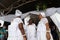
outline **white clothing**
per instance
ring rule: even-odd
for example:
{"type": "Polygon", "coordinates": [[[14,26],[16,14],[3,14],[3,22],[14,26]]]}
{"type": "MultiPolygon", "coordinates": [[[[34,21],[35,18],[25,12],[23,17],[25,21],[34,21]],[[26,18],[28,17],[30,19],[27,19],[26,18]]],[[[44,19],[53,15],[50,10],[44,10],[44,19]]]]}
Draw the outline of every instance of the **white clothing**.
{"type": "Polygon", "coordinates": [[[15,16],[21,16],[22,14],[23,13],[19,10],[16,10],[15,12],[15,16]]]}
{"type": "Polygon", "coordinates": [[[43,11],[39,11],[37,15],[43,15],[41,16],[46,17],[45,12],[43,11]]]}
{"type": "Polygon", "coordinates": [[[23,40],[23,37],[20,30],[19,31],[18,25],[19,23],[23,23],[21,19],[22,18],[16,18],[10,23],[12,24],[8,26],[8,39],[6,40],[23,40]]]}
{"type": "MultiPolygon", "coordinates": [[[[42,18],[39,22],[37,28],[37,40],[47,40],[46,35],[46,25],[44,24],[48,23],[48,20],[46,18],[42,18]]],[[[50,34],[51,36],[51,33],[50,34]]],[[[52,38],[52,40],[53,40],[53,39],[52,38]]]]}
{"type": "Polygon", "coordinates": [[[27,25],[29,24],[28,21],[30,20],[30,16],[27,16],[24,20],[24,27],[26,34],[27,32],[27,25]]]}
{"type": "Polygon", "coordinates": [[[3,27],[4,23],[4,21],[0,20],[1,26],[0,27],[3,27]]]}
{"type": "Polygon", "coordinates": [[[30,24],[32,25],[28,25],[27,28],[27,40],[36,40],[36,25],[34,24],[30,24]]]}
{"type": "Polygon", "coordinates": [[[46,17],[45,13],[43,12],[39,13],[44,17],[46,17]]]}
{"type": "Polygon", "coordinates": [[[30,16],[27,16],[24,20],[25,25],[26,25],[30,24],[27,22],[30,20],[30,16]]]}

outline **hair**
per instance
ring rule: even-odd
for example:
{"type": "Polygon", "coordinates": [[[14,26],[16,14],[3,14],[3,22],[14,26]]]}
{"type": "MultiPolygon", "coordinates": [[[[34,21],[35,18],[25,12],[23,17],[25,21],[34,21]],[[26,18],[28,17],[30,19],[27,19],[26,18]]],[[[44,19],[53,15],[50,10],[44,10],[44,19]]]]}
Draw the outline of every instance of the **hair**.
{"type": "Polygon", "coordinates": [[[30,16],[32,20],[32,22],[36,24],[37,25],[39,21],[38,15],[34,14],[30,14],[32,15],[30,16]]]}

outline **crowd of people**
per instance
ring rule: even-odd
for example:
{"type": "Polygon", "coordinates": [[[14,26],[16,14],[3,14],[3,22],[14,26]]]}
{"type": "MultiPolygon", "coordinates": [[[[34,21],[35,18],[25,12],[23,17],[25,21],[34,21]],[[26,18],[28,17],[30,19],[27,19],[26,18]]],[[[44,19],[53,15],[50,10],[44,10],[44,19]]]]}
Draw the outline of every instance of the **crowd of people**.
{"type": "MultiPolygon", "coordinates": [[[[21,18],[22,12],[20,10],[16,10],[15,13],[16,19],[15,17],[12,21],[11,19],[11,23],[8,27],[8,36],[7,40],[53,40],[53,38],[51,32],[51,28],[50,30],[48,19],[46,17],[44,12],[38,12],[37,14],[33,14],[38,16],[35,17],[34,15],[33,18],[31,14],[33,13],[29,13],[29,15],[27,15],[24,19],[24,23],[23,20],[21,18]],[[38,22],[36,26],[36,21],[38,21],[38,22]],[[33,19],[36,18],[37,17],[37,19],[33,19]]],[[[3,24],[2,21],[1,23],[3,24]]]]}
{"type": "Polygon", "coordinates": [[[7,36],[7,33],[5,25],[4,26],[5,22],[1,20],[0,21],[0,40],[6,40],[7,36]]]}
{"type": "Polygon", "coordinates": [[[22,12],[18,10],[15,11],[16,18],[12,20],[10,25],[8,27],[8,36],[7,40],[53,40],[50,30],[47,18],[45,18],[45,16],[44,12],[39,13],[37,14],[39,19],[39,22],[37,26],[35,25],[34,20],[31,20],[33,19],[29,17],[31,16],[27,16],[25,19],[25,25],[23,22],[21,18],[22,12]],[[37,30],[36,31],[36,29],[37,29],[37,30]]]}

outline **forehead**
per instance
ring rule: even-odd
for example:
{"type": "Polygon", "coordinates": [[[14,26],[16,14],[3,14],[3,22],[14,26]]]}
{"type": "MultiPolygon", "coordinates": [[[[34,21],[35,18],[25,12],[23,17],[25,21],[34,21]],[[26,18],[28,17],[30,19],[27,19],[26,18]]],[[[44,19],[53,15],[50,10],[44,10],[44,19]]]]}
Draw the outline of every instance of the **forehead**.
{"type": "Polygon", "coordinates": [[[38,16],[42,16],[40,13],[38,16]]]}

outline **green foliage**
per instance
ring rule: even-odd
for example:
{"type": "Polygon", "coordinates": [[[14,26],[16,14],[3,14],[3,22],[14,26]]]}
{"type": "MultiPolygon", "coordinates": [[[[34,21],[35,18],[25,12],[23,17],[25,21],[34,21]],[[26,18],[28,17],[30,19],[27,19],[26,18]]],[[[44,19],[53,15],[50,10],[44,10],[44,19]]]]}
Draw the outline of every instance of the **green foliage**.
{"type": "Polygon", "coordinates": [[[39,12],[39,8],[40,8],[38,4],[36,7],[37,12],[38,10],[39,12]]]}
{"type": "Polygon", "coordinates": [[[41,4],[43,5],[36,5],[36,9],[38,12],[40,8],[40,10],[43,9],[41,10],[46,10],[47,6],[46,4],[41,4]]]}
{"type": "Polygon", "coordinates": [[[47,7],[46,4],[43,4],[42,8],[43,6],[43,10],[46,10],[47,7]]]}

